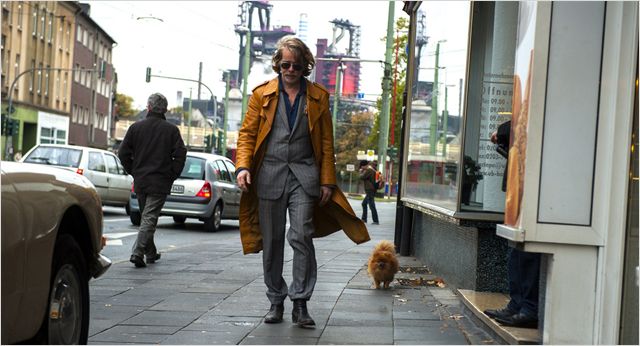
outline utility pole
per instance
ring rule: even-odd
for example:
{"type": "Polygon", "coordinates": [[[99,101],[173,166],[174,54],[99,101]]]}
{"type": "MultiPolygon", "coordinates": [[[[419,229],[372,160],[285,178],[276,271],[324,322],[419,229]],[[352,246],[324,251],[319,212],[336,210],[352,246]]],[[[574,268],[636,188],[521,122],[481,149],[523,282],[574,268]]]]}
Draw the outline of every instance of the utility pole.
{"type": "Polygon", "coordinates": [[[225,111],[224,109],[223,122],[223,132],[221,141],[222,151],[222,156],[226,156],[227,144],[226,146],[227,132],[228,111],[229,101],[230,79],[230,72],[226,70],[223,74],[224,79],[226,83],[225,92],[224,105],[225,111]]]}
{"type": "Polygon", "coordinates": [[[436,45],[435,59],[434,78],[433,88],[432,95],[432,107],[430,121],[430,155],[436,155],[437,139],[437,128],[438,106],[439,87],[438,83],[439,63],[439,51],[441,42],[446,42],[443,40],[439,40],[436,45]]]}
{"type": "Polygon", "coordinates": [[[449,85],[445,84],[445,97],[443,115],[443,122],[442,120],[443,128],[443,136],[442,134],[443,141],[442,146],[443,144],[443,148],[442,152],[443,158],[446,158],[447,146],[447,142],[448,120],[448,86],[449,85]]]}
{"type": "Polygon", "coordinates": [[[394,1],[389,1],[386,47],[385,58],[385,64],[382,88],[382,107],[379,122],[379,130],[380,128],[378,144],[378,170],[384,173],[388,140],[389,124],[389,113],[390,105],[389,101],[391,89],[391,63],[393,47],[394,33],[394,14],[395,6],[394,1]]]}
{"type": "Polygon", "coordinates": [[[201,62],[199,62],[199,70],[198,87],[198,100],[200,100],[201,96],[201,85],[202,77],[203,63],[201,62]]]}
{"type": "Polygon", "coordinates": [[[339,99],[341,94],[342,86],[342,62],[339,58],[336,70],[336,76],[335,85],[334,98],[332,114],[332,119],[334,139],[334,148],[335,146],[336,127],[337,117],[337,113],[339,105],[339,99]]]}
{"type": "Polygon", "coordinates": [[[191,126],[192,106],[192,88],[190,88],[189,106],[187,118],[187,127],[188,125],[187,132],[187,142],[186,147],[187,145],[187,150],[189,149],[191,136],[190,134],[191,126]]]}
{"type": "Polygon", "coordinates": [[[247,84],[248,82],[248,76],[250,68],[251,43],[252,38],[251,37],[251,30],[252,29],[248,28],[246,34],[246,38],[244,54],[243,59],[243,74],[242,78],[243,90],[243,94],[241,116],[241,123],[243,122],[247,110],[248,98],[247,84]]]}

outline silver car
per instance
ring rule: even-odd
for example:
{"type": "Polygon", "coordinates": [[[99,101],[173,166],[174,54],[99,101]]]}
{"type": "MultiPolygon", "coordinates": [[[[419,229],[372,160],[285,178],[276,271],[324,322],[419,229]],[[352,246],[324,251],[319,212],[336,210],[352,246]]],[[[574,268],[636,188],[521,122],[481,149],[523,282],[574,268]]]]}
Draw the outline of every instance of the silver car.
{"type": "Polygon", "coordinates": [[[1,206],[2,334],[1,343],[86,344],[88,339],[90,304],[88,280],[102,275],[111,265],[111,261],[100,253],[107,240],[102,236],[103,216],[100,200],[92,183],[84,177],[64,169],[40,165],[3,161],[1,165],[1,206]]]}
{"type": "MultiPolygon", "coordinates": [[[[235,167],[232,161],[224,156],[195,152],[188,152],[184,168],[179,178],[174,182],[171,192],[166,201],[160,215],[173,216],[175,223],[184,223],[187,218],[194,218],[204,222],[204,229],[213,232],[219,230],[222,219],[238,219],[241,191],[236,182],[235,173],[235,167]]],[[[139,225],[141,218],[138,201],[135,192],[131,191],[130,204],[130,217],[132,224],[139,225]]]]}
{"type": "Polygon", "coordinates": [[[124,169],[118,157],[109,151],[93,148],[69,145],[39,144],[26,153],[20,162],[32,163],[56,166],[68,169],[86,177],[92,182],[98,192],[102,205],[121,206],[129,213],[129,196],[133,179],[124,169]]]}

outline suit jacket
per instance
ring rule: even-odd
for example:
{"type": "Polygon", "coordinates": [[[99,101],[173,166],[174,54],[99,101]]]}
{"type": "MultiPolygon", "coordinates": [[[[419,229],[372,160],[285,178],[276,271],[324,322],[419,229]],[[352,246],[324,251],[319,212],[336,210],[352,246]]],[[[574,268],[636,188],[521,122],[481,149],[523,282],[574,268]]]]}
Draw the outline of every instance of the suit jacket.
{"type": "MultiPolygon", "coordinates": [[[[238,137],[236,168],[241,169],[249,169],[253,181],[260,178],[259,173],[266,151],[266,141],[274,124],[279,96],[277,77],[260,85],[253,90],[248,109],[238,137]]],[[[315,164],[318,168],[320,185],[336,185],[335,160],[333,144],[333,129],[329,105],[329,94],[323,87],[316,83],[307,82],[306,103],[302,115],[307,117],[309,135],[315,164]]],[[[356,216],[342,191],[336,187],[329,202],[321,207],[317,205],[314,211],[315,237],[325,236],[342,229],[350,239],[359,244],[370,240],[365,224],[356,216]]],[[[262,251],[262,237],[259,226],[258,213],[258,199],[256,191],[256,183],[251,183],[248,192],[242,194],[240,206],[240,231],[244,254],[262,251]]]]}
{"type": "Polygon", "coordinates": [[[301,98],[294,124],[289,125],[283,92],[279,97],[277,111],[271,131],[266,142],[266,150],[262,165],[259,169],[256,179],[257,189],[257,194],[260,199],[276,200],[282,196],[289,170],[293,173],[308,196],[320,197],[319,170],[315,163],[314,156],[309,134],[308,118],[304,112],[306,102],[301,98]]]}

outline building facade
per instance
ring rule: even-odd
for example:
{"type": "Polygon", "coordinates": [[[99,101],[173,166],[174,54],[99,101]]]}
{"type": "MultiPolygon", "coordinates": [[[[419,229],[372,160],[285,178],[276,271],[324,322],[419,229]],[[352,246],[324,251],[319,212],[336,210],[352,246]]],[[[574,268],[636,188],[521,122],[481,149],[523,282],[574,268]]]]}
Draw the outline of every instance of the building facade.
{"type": "MultiPolygon", "coordinates": [[[[74,16],[79,7],[72,2],[30,1],[2,1],[2,94],[3,104],[7,104],[11,100],[14,111],[8,116],[19,124],[17,131],[8,136],[3,132],[2,145],[2,159],[14,159],[38,143],[45,142],[67,142],[69,135],[68,115],[71,109],[71,89],[72,61],[74,50],[74,16]]],[[[7,108],[2,110],[6,117],[7,108]]]]}
{"type": "Polygon", "coordinates": [[[405,10],[411,17],[407,90],[400,160],[400,193],[395,241],[402,253],[415,255],[459,291],[465,301],[476,292],[508,293],[506,257],[510,247],[541,254],[538,342],[556,344],[638,344],[638,153],[638,17],[638,2],[405,2],[405,10]],[[440,110],[449,80],[463,84],[450,86],[462,90],[460,127],[452,141],[430,140],[429,126],[446,127],[440,110]],[[420,60],[416,43],[418,8],[426,14],[429,55],[437,60],[420,60]],[[507,161],[499,155],[490,139],[493,132],[506,121],[512,121],[507,161]],[[424,95],[413,95],[413,83],[432,82],[434,104],[425,108],[424,95]],[[416,64],[446,71],[444,82],[420,76],[416,64]],[[443,22],[429,15],[447,13],[443,22]]]}
{"type": "Polygon", "coordinates": [[[69,144],[94,147],[106,149],[110,146],[110,131],[115,100],[115,74],[112,62],[112,49],[116,42],[96,23],[91,19],[89,5],[81,4],[81,9],[76,18],[75,33],[75,46],[73,58],[74,71],[71,92],[72,97],[69,144]]]}

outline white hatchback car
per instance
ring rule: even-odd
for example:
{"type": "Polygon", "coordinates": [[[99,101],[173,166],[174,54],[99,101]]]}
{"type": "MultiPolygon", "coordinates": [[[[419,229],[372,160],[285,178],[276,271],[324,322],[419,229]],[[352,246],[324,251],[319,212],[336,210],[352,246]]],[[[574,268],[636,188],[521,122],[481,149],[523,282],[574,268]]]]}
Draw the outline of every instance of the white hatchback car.
{"type": "Polygon", "coordinates": [[[127,174],[118,157],[109,151],[93,148],[69,145],[49,144],[38,144],[23,156],[21,162],[49,165],[66,168],[86,177],[94,184],[103,205],[116,206],[123,206],[129,215],[129,197],[133,181],[133,177],[127,174]]]}

